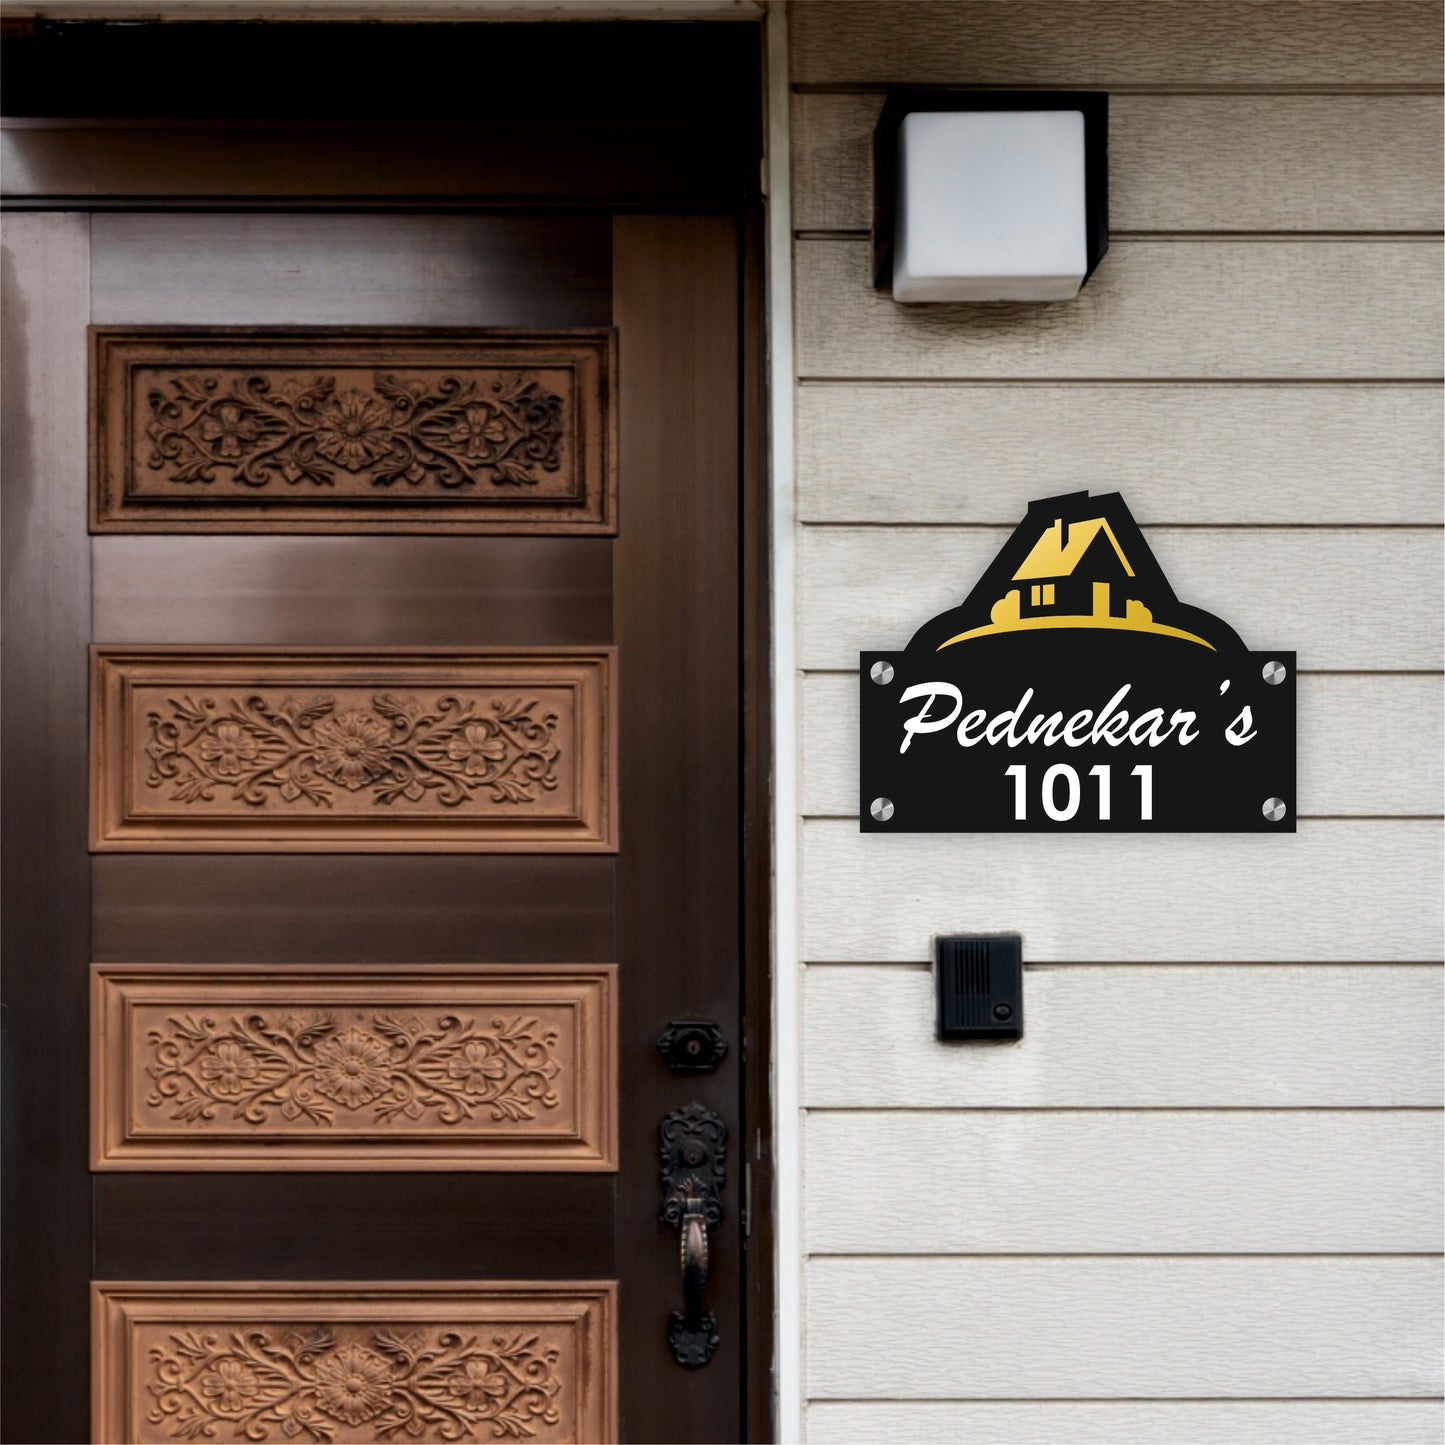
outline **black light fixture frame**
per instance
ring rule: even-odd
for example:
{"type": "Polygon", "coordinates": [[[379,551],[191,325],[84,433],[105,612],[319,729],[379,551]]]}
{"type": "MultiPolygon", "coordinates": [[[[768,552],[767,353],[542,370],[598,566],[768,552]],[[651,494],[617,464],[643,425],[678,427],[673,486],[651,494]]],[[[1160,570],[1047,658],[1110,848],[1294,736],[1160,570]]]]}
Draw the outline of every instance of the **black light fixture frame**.
{"type": "Polygon", "coordinates": [[[1108,92],[1099,91],[1009,91],[933,89],[891,91],[887,97],[874,132],[874,212],[872,236],[875,289],[891,291],[897,180],[898,130],[905,115],[920,112],[1080,110],[1084,118],[1087,281],[1108,249],[1108,92]]]}

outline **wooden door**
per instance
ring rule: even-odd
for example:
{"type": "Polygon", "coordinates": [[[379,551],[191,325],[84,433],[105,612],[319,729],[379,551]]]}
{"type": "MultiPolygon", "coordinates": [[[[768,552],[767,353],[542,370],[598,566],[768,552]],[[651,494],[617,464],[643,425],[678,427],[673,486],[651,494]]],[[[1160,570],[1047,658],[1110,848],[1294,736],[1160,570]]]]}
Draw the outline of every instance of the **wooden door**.
{"type": "Polygon", "coordinates": [[[747,1132],[744,1019],[744,444],[746,213],[633,213],[596,205],[542,213],[44,212],[7,218],[6,643],[8,1438],[129,1440],[733,1440],[747,1436],[747,1132]],[[704,1194],[711,1256],[701,1307],[684,1311],[677,1220],[704,1194]],[[681,1020],[705,1062],[711,1023],[727,1049],[711,1070],[674,1070],[658,1043],[681,1020]],[[673,1150],[694,1176],[665,1220],[660,1158],[668,1119],[673,1150]]]}

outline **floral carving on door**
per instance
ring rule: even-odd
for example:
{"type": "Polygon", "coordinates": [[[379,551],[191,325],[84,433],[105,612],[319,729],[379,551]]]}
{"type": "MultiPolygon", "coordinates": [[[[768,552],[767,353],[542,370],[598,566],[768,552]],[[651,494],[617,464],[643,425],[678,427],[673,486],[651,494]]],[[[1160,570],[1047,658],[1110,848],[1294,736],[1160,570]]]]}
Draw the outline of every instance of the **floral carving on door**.
{"type": "Polygon", "coordinates": [[[170,483],[205,487],[222,479],[245,488],[286,487],[335,488],[338,470],[363,476],[370,488],[537,487],[544,474],[561,469],[565,398],[526,370],[484,377],[446,373],[423,381],[388,372],[374,372],[364,385],[339,388],[335,375],[272,376],[254,371],[235,375],[194,372],[158,379],[147,395],[149,452],[144,465],[170,483]]]}
{"type": "Polygon", "coordinates": [[[614,965],[331,964],[95,965],[92,976],[93,1166],[98,1169],[218,1170],[341,1170],[556,1171],[612,1169],[617,1161],[614,965]]]}
{"type": "Polygon", "coordinates": [[[557,1370],[560,1351],[528,1331],[484,1335],[452,1330],[373,1330],[365,1334],[319,1326],[308,1332],[281,1331],[258,1325],[218,1331],[191,1329],[171,1334],[165,1344],[151,1348],[147,1392],[155,1401],[146,1418],[174,1439],[338,1441],[528,1439],[562,1418],[557,1400],[564,1387],[557,1370]]]}
{"type": "Polygon", "coordinates": [[[339,707],[334,696],[285,697],[273,702],[261,693],[227,700],[210,696],[169,698],[165,709],[148,712],[149,738],[145,750],[152,763],[147,782],[154,787],[169,785],[169,797],[184,802],[215,799],[217,787],[227,787],[232,799],[263,808],[272,796],[330,807],[338,788],[354,793],[365,789],[374,803],[385,805],[402,798],[418,803],[430,794],[441,805],[453,808],[484,787],[496,803],[526,804],[558,786],[553,764],[561,753],[553,738],[560,718],[531,698],[492,699],[489,707],[451,694],[431,699],[375,693],[366,707],[339,707]]]}
{"type": "Polygon", "coordinates": [[[92,332],[92,527],[93,531],[613,533],[617,530],[615,337],[608,328],[427,330],[360,328],[93,327],[92,332]]]}
{"type": "Polygon", "coordinates": [[[612,649],[405,650],[268,648],[132,649],[106,646],[94,649],[92,845],[102,849],[197,851],[615,851],[616,731],[612,649]]]}
{"type": "Polygon", "coordinates": [[[224,1445],[373,1445],[377,1443],[531,1441],[538,1445],[603,1445],[616,1440],[617,1288],[613,1280],[506,1282],[464,1279],[331,1282],[99,1282],[92,1287],[95,1402],[91,1439],[145,1445],[195,1440],[224,1445]]]}
{"type": "Polygon", "coordinates": [[[259,1012],[236,1015],[224,1023],[208,1016],[175,1016],[147,1035],[152,1056],[145,1069],[154,1084],[145,1102],[165,1109],[171,1119],[265,1126],[274,1115],[322,1126],[364,1111],[375,1125],[430,1118],[452,1126],[482,1113],[496,1123],[530,1121],[561,1103],[553,1083],[560,1071],[557,1030],[542,1028],[536,1018],[493,1018],[488,1025],[447,1013],[426,1022],[417,1016],[378,1011],[365,1023],[341,1027],[330,1010],[280,1016],[259,1012]]]}

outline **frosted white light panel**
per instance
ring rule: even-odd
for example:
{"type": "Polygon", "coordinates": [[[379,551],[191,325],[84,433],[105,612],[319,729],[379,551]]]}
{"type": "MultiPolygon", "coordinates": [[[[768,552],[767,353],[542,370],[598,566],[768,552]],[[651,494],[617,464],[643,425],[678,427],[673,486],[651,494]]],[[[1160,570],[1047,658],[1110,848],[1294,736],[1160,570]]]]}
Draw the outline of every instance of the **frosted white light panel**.
{"type": "Polygon", "coordinates": [[[1076,296],[1087,273],[1084,118],[1079,110],[913,112],[900,124],[892,295],[899,302],[1068,300],[1076,296]]]}

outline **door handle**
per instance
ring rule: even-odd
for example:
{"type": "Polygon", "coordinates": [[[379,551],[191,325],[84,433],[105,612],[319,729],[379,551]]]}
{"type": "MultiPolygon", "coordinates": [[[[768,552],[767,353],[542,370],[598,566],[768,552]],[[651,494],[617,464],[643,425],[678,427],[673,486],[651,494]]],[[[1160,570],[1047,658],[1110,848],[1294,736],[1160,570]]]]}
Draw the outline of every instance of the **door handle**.
{"type": "Polygon", "coordinates": [[[702,1307],[709,1262],[709,1230],[721,1222],[723,1215],[721,1196],[725,1181],[726,1127],[720,1116],[694,1102],[666,1115],[660,1127],[663,1201],[660,1216],[663,1222],[678,1229],[684,1309],[671,1311],[667,1338],[676,1363],[690,1369],[708,1364],[719,1340],[715,1313],[702,1307]]]}
{"type": "Polygon", "coordinates": [[[695,1321],[701,1318],[703,1293],[707,1278],[709,1258],[708,1226],[702,1201],[695,1193],[685,1194],[683,1212],[680,1228],[680,1253],[684,1298],[684,1319],[695,1321]]]}

